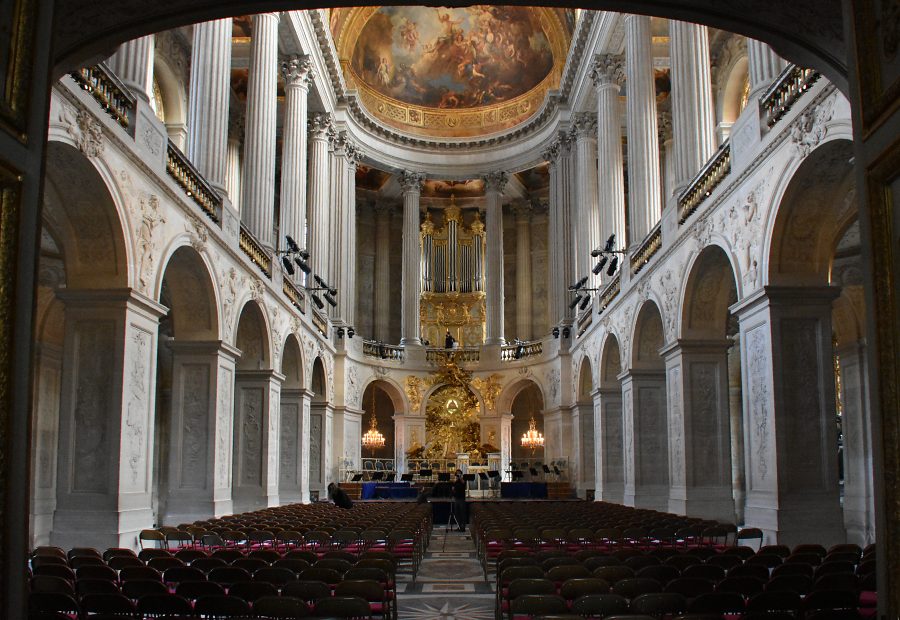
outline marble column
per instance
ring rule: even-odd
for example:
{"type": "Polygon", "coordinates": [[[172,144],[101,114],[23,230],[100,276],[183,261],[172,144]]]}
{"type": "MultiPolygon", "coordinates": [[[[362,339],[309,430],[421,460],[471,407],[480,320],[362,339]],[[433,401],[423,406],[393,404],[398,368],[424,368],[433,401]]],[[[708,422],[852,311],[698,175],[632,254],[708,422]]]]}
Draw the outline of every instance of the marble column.
{"type": "Polygon", "coordinates": [[[715,121],[712,98],[708,30],[706,26],[670,19],[671,91],[672,119],[675,151],[674,164],[674,193],[680,193],[716,151],[715,121]]]}
{"type": "Polygon", "coordinates": [[[657,117],[651,43],[650,17],[640,15],[626,15],[624,19],[625,27],[625,51],[627,91],[626,101],[627,109],[626,117],[628,149],[629,225],[628,247],[640,245],[661,218],[660,160],[657,133],[657,117]]]}
{"type": "Polygon", "coordinates": [[[309,445],[308,458],[308,478],[309,490],[311,501],[314,494],[321,498],[325,498],[325,490],[329,481],[328,477],[331,472],[332,456],[333,408],[324,401],[311,401],[309,409],[309,432],[304,437],[309,441],[305,445],[309,445]]]}
{"type": "Polygon", "coordinates": [[[273,231],[275,175],[278,65],[277,61],[279,16],[275,13],[265,13],[252,16],[252,27],[245,127],[242,186],[242,206],[241,219],[264,248],[274,249],[273,231]]]}
{"type": "Polygon", "coordinates": [[[148,102],[153,98],[153,86],[155,39],[153,34],[128,41],[122,44],[108,62],[111,70],[134,95],[148,102]]]}
{"type": "Polygon", "coordinates": [[[531,217],[533,210],[531,206],[526,203],[519,203],[514,208],[516,227],[516,336],[524,341],[533,339],[532,316],[532,280],[531,257],[531,217]]]}
{"type": "Polygon", "coordinates": [[[302,462],[302,453],[308,453],[308,445],[303,443],[303,423],[304,401],[312,395],[308,390],[292,388],[293,389],[282,388],[281,393],[280,411],[278,493],[279,500],[283,503],[308,502],[308,467],[304,468],[302,462]],[[306,475],[307,493],[305,498],[301,491],[302,481],[306,475]]]}
{"type": "Polygon", "coordinates": [[[549,244],[549,270],[548,305],[550,309],[550,326],[573,323],[574,310],[569,307],[567,289],[576,279],[573,231],[573,212],[572,163],[569,139],[561,133],[543,155],[550,165],[549,244]]]}
{"type": "Polygon", "coordinates": [[[623,473],[622,390],[619,386],[600,388],[594,392],[594,435],[597,448],[595,456],[595,500],[623,503],[624,480],[623,473]]]}
{"type": "Polygon", "coordinates": [[[225,191],[229,197],[233,197],[232,201],[232,205],[237,212],[240,213],[241,183],[241,141],[239,136],[232,136],[227,140],[226,161],[226,170],[224,183],[225,191]]]}
{"type": "Polygon", "coordinates": [[[50,542],[54,546],[133,547],[140,530],[153,526],[152,493],[153,451],[158,321],[166,310],[154,301],[128,289],[104,290],[62,290],[57,293],[65,305],[65,339],[63,355],[59,415],[57,497],[50,542]]]}
{"type": "Polygon", "coordinates": [[[233,513],[232,494],[232,459],[235,376],[235,360],[241,354],[238,350],[220,341],[200,342],[176,342],[171,343],[173,355],[173,372],[168,475],[168,494],[165,513],[161,518],[164,523],[181,523],[233,513]]]}
{"type": "Polygon", "coordinates": [[[731,448],[727,356],[728,340],[716,341],[679,341],[668,347],[663,353],[666,363],[668,398],[667,405],[669,448],[669,512],[725,522],[733,520],[735,514],[731,470],[731,448]]]}
{"type": "Polygon", "coordinates": [[[586,497],[586,491],[593,488],[596,493],[595,482],[595,464],[596,448],[594,430],[594,412],[593,399],[588,400],[581,400],[573,407],[571,411],[573,442],[573,452],[576,456],[578,462],[577,477],[570,482],[580,497],[586,497]]]}
{"type": "Polygon", "coordinates": [[[844,492],[843,509],[848,541],[862,546],[874,542],[875,536],[873,472],[872,423],[868,408],[869,394],[866,348],[864,340],[841,345],[836,351],[840,365],[841,381],[842,426],[844,443],[844,492]]]}
{"type": "Polygon", "coordinates": [[[748,68],[750,86],[748,100],[753,101],[759,98],[786,66],[786,61],[780,57],[766,44],[755,39],[747,38],[748,68]]]}
{"type": "Polygon", "coordinates": [[[401,327],[401,345],[421,346],[419,309],[420,305],[419,294],[421,274],[420,207],[420,193],[426,176],[420,172],[402,172],[399,180],[403,193],[403,241],[401,327]]]}
{"type": "MultiPolygon", "coordinates": [[[[282,133],[283,139],[281,158],[280,197],[280,239],[276,240],[275,247],[286,248],[285,236],[291,236],[301,249],[307,247],[305,238],[307,199],[307,99],[310,85],[314,77],[309,56],[294,56],[282,65],[282,72],[285,82],[284,120],[282,133]]],[[[295,272],[296,279],[300,278],[301,270],[295,272]]]]}
{"type": "Polygon", "coordinates": [[[630,369],[621,375],[622,389],[624,461],[624,504],[632,506],[662,511],[668,511],[669,480],[668,463],[665,457],[668,453],[668,445],[666,411],[666,378],[664,370],[630,369]]]}
{"type": "Polygon", "coordinates": [[[573,237],[576,241],[575,255],[576,277],[589,276],[588,286],[593,287],[599,284],[600,278],[591,272],[595,259],[590,255],[591,251],[601,245],[601,236],[599,206],[599,190],[598,186],[599,168],[597,161],[598,149],[597,118],[594,113],[586,112],[575,115],[573,128],[575,179],[575,195],[574,200],[578,216],[573,221],[574,228],[573,237]]]}
{"type": "Polygon", "coordinates": [[[329,114],[315,113],[309,119],[308,132],[309,130],[308,215],[307,246],[310,253],[310,263],[314,272],[323,277],[327,277],[329,248],[330,177],[332,172],[330,168],[329,137],[332,122],[329,114]]]}
{"type": "Polygon", "coordinates": [[[485,176],[486,244],[486,332],[485,345],[505,345],[504,330],[504,311],[503,304],[504,292],[502,201],[502,195],[509,178],[506,172],[494,172],[485,176]]]}
{"type": "Polygon", "coordinates": [[[621,126],[622,122],[619,98],[620,88],[624,81],[624,59],[620,55],[596,55],[591,75],[596,91],[597,103],[598,200],[600,239],[604,243],[610,234],[615,234],[616,248],[623,247],[627,243],[625,224],[625,197],[621,126]]]}
{"type": "Polygon", "coordinates": [[[508,470],[511,460],[512,442],[516,439],[512,437],[512,421],[513,417],[511,413],[502,413],[500,416],[500,439],[501,461],[501,476],[505,477],[508,470]]]}
{"type": "Polygon", "coordinates": [[[837,446],[831,322],[832,302],[841,290],[836,287],[770,287],[746,298],[731,308],[739,320],[742,359],[747,490],[745,525],[764,529],[767,541],[792,546],[802,541],[815,540],[826,546],[846,541],[846,532],[841,512],[836,453],[837,446]]]}
{"type": "Polygon", "coordinates": [[[186,155],[213,188],[225,194],[225,175],[227,151],[230,87],[232,18],[218,20],[193,25],[193,36],[191,66],[202,67],[203,71],[192,71],[190,78],[188,121],[188,135],[186,155]]]}
{"type": "Polygon", "coordinates": [[[391,243],[390,235],[392,208],[388,203],[379,202],[375,204],[375,258],[374,281],[374,336],[377,341],[388,342],[390,333],[391,293],[391,270],[390,265],[391,243]]]}
{"type": "MultiPolygon", "coordinates": [[[[337,288],[338,284],[339,262],[338,249],[344,249],[342,238],[342,226],[345,204],[345,186],[342,181],[346,164],[347,134],[332,127],[329,137],[329,198],[328,203],[330,207],[327,238],[331,241],[328,245],[327,269],[320,274],[330,285],[337,288]]],[[[331,308],[329,305],[326,309],[332,318],[336,319],[338,315],[338,308],[331,308]]],[[[339,305],[341,300],[336,296],[339,305]]]]}
{"type": "Polygon", "coordinates": [[[235,512],[243,512],[278,505],[278,452],[280,435],[279,418],[281,397],[280,392],[284,376],[272,370],[238,370],[235,377],[233,479],[232,491],[235,512]]]}
{"type": "Polygon", "coordinates": [[[340,141],[336,146],[333,162],[333,184],[335,189],[332,216],[332,226],[333,234],[329,261],[331,268],[329,283],[338,290],[337,300],[338,304],[334,314],[343,325],[355,325],[356,281],[357,264],[355,179],[356,163],[358,156],[356,149],[347,136],[342,132],[340,141]]]}

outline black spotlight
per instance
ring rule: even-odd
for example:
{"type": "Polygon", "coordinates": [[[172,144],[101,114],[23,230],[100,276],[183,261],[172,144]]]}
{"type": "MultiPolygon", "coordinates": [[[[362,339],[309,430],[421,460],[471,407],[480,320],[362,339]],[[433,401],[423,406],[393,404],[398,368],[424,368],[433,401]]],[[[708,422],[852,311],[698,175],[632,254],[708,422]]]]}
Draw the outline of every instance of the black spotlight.
{"type": "Polygon", "coordinates": [[[348,338],[353,338],[355,334],[355,331],[353,327],[351,326],[352,327],[348,327],[347,332],[348,338]]]}
{"type": "Polygon", "coordinates": [[[586,295],[581,302],[579,306],[579,309],[583,311],[587,306],[591,299],[590,295],[586,295]]]}
{"type": "Polygon", "coordinates": [[[618,257],[614,256],[611,261],[610,264],[609,268],[607,270],[607,274],[608,276],[612,276],[615,272],[618,264],[618,257]]]}
{"type": "Polygon", "coordinates": [[[324,289],[329,289],[330,291],[331,287],[317,274],[315,274],[314,277],[315,282],[324,289]]]}
{"type": "Polygon", "coordinates": [[[564,338],[569,338],[570,334],[570,328],[568,327],[564,327],[562,331],[562,334],[564,338]]]}
{"type": "Polygon", "coordinates": [[[324,304],[320,298],[316,295],[311,293],[311,297],[314,303],[319,310],[323,309],[324,308],[324,304]]]}
{"type": "Polygon", "coordinates": [[[343,338],[345,333],[345,331],[342,327],[338,327],[336,330],[336,334],[338,338],[343,338]]]}
{"type": "Polygon", "coordinates": [[[599,248],[595,248],[597,249],[592,250],[590,255],[595,258],[599,256],[602,252],[599,248]]]}
{"type": "Polygon", "coordinates": [[[308,263],[299,256],[294,258],[294,261],[299,268],[306,274],[311,273],[311,268],[308,263]]]}
{"type": "Polygon", "coordinates": [[[580,295],[576,295],[574,299],[570,302],[569,307],[569,309],[574,309],[577,304],[582,300],[582,296],[580,295]]]}
{"type": "Polygon", "coordinates": [[[289,275],[294,275],[295,271],[291,263],[290,259],[286,256],[282,256],[281,259],[284,269],[289,275]]]}
{"type": "Polygon", "coordinates": [[[301,258],[306,261],[309,260],[310,255],[308,251],[306,250],[299,250],[298,253],[301,258]]]}
{"type": "Polygon", "coordinates": [[[291,236],[287,235],[285,237],[289,253],[290,252],[295,253],[300,251],[299,247],[291,236]]]}
{"type": "Polygon", "coordinates": [[[553,337],[558,339],[560,334],[560,331],[558,327],[554,327],[552,330],[552,335],[555,336],[553,337]]]}
{"type": "Polygon", "coordinates": [[[615,235],[613,232],[607,240],[603,251],[606,252],[612,252],[615,241],[615,235]]]}
{"type": "Polygon", "coordinates": [[[595,275],[599,275],[603,268],[606,264],[608,260],[608,256],[603,256],[594,267],[591,272],[595,275]]]}
{"type": "Polygon", "coordinates": [[[586,284],[588,280],[588,276],[584,276],[574,284],[570,287],[570,290],[575,291],[579,290],[581,288],[586,284]]]}
{"type": "Polygon", "coordinates": [[[333,297],[331,293],[327,291],[323,295],[324,298],[327,303],[332,307],[336,307],[337,303],[335,298],[333,297]]]}

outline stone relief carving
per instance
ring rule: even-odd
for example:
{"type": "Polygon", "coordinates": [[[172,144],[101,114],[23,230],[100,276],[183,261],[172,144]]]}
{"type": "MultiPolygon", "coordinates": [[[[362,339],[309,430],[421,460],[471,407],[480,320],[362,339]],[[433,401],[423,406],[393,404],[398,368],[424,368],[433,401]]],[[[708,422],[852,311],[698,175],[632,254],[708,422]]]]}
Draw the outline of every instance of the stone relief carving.
{"type": "Polygon", "coordinates": [[[203,489],[206,485],[209,403],[209,367],[205,364],[184,364],[182,368],[182,389],[181,393],[182,409],[182,432],[181,485],[182,489],[203,489]]]}
{"type": "Polygon", "coordinates": [[[752,435],[752,446],[755,457],[752,470],[758,478],[759,482],[765,482],[768,472],[769,432],[769,416],[767,371],[766,367],[769,357],[766,347],[765,325],[752,330],[746,334],[747,343],[747,355],[750,396],[749,400],[752,435]]]}
{"type": "Polygon", "coordinates": [[[206,249],[206,245],[208,241],[208,229],[200,219],[193,215],[189,214],[188,220],[185,224],[185,230],[190,236],[190,245],[198,252],[202,252],[206,249]]]}
{"type": "MultiPolygon", "coordinates": [[[[676,338],[679,313],[678,312],[678,281],[674,276],[673,269],[669,268],[664,273],[659,276],[657,281],[662,292],[663,317],[665,329],[665,341],[670,342],[676,338]]],[[[676,272],[682,271],[681,267],[676,266],[676,272]]]]}
{"type": "Polygon", "coordinates": [[[139,138],[141,142],[148,152],[155,157],[158,157],[161,153],[163,145],[163,140],[161,135],[151,126],[146,126],[144,129],[139,138]]]}
{"type": "Polygon", "coordinates": [[[347,381],[345,392],[346,405],[354,407],[358,407],[360,404],[360,398],[361,384],[359,379],[357,367],[353,364],[346,373],[347,381]]]}
{"type": "Polygon", "coordinates": [[[215,485],[220,488],[230,485],[228,478],[231,466],[228,449],[231,442],[231,431],[229,423],[229,413],[232,408],[233,373],[229,368],[219,367],[219,374],[218,399],[215,438],[215,485]]]}
{"type": "Polygon", "coordinates": [[[410,404],[410,413],[417,414],[420,410],[422,399],[422,390],[427,384],[422,378],[412,375],[406,377],[405,391],[410,404]]]}
{"type": "Polygon", "coordinates": [[[818,321],[814,318],[794,318],[783,320],[781,324],[781,354],[786,368],[791,368],[793,373],[792,381],[805,389],[785,390],[784,401],[785,411],[790,412],[786,419],[786,435],[792,438],[791,448],[786,455],[786,470],[790,472],[790,483],[792,488],[814,488],[820,484],[823,437],[823,414],[819,396],[820,357],[818,341],[818,321]]]}
{"type": "Polygon", "coordinates": [[[250,279],[249,287],[251,299],[264,304],[265,290],[265,286],[260,278],[255,277],[250,279]]]}
{"type": "Polygon", "coordinates": [[[559,402],[558,398],[560,394],[560,370],[557,368],[551,368],[546,375],[546,380],[549,390],[550,403],[556,404],[559,402]]]}
{"type": "Polygon", "coordinates": [[[279,477],[281,484],[295,487],[299,484],[297,463],[298,459],[298,434],[299,408],[296,403],[281,403],[281,419],[280,440],[281,462],[279,477]]]}
{"type": "Polygon", "coordinates": [[[685,484],[684,473],[684,435],[686,431],[684,423],[684,417],[682,408],[681,387],[681,369],[679,365],[669,370],[669,420],[669,436],[672,441],[672,449],[670,455],[670,471],[673,485],[681,485],[685,484]]]}
{"type": "Polygon", "coordinates": [[[112,387],[106,360],[113,348],[114,323],[110,321],[83,322],[78,326],[79,332],[76,368],[78,372],[73,415],[74,455],[71,465],[73,469],[73,490],[100,493],[108,492],[108,473],[110,453],[107,416],[112,404],[112,387]]]}
{"type": "Polygon", "coordinates": [[[278,389],[271,389],[269,393],[268,430],[266,445],[267,445],[267,469],[264,484],[273,484],[277,482],[278,476],[277,472],[278,468],[278,464],[277,460],[278,454],[277,432],[279,427],[280,405],[280,393],[278,389]]]}
{"type": "Polygon", "coordinates": [[[163,224],[167,221],[159,212],[159,199],[151,193],[146,200],[141,199],[141,220],[136,232],[137,243],[140,255],[139,262],[139,289],[148,296],[151,292],[152,279],[154,264],[154,255],[157,249],[157,242],[154,238],[156,229],[159,224],[163,224]]]}
{"type": "Polygon", "coordinates": [[[823,141],[827,134],[826,123],[832,119],[834,107],[837,95],[833,94],[813,108],[808,109],[793,123],[790,129],[790,138],[796,153],[802,158],[807,157],[812,150],[823,141]]]}
{"type": "Polygon", "coordinates": [[[241,388],[241,397],[240,434],[242,451],[240,455],[241,463],[241,483],[245,485],[259,485],[262,481],[262,469],[263,393],[261,388],[241,388]]]}
{"type": "Polygon", "coordinates": [[[622,425],[624,440],[624,479],[626,483],[630,482],[634,483],[634,424],[632,391],[623,394],[623,421],[622,425]]]}
{"type": "Polygon", "coordinates": [[[695,484],[712,484],[725,481],[728,477],[719,465],[721,453],[721,446],[718,435],[718,431],[720,415],[718,407],[718,373],[715,363],[695,363],[690,366],[691,374],[690,379],[692,411],[692,423],[690,428],[685,431],[691,433],[694,445],[699,445],[704,447],[692,453],[692,471],[695,484]]]}
{"type": "Polygon", "coordinates": [[[244,284],[245,280],[243,276],[239,276],[237,271],[234,267],[230,267],[228,271],[227,276],[222,284],[223,291],[222,296],[223,312],[225,324],[225,333],[232,333],[235,317],[235,307],[238,291],[244,284]]]}
{"type": "Polygon", "coordinates": [[[149,341],[151,337],[150,333],[132,325],[132,332],[131,337],[133,348],[130,354],[131,358],[131,367],[129,373],[129,396],[125,418],[125,443],[127,447],[127,457],[130,470],[132,484],[137,484],[145,457],[145,422],[147,407],[146,397],[148,392],[150,367],[147,363],[149,341]]]}
{"type": "Polygon", "coordinates": [[[78,148],[89,158],[95,158],[101,156],[104,150],[104,145],[101,125],[91,114],[84,110],[76,110],[71,106],[64,104],[60,106],[58,121],[64,126],[78,148]]]}

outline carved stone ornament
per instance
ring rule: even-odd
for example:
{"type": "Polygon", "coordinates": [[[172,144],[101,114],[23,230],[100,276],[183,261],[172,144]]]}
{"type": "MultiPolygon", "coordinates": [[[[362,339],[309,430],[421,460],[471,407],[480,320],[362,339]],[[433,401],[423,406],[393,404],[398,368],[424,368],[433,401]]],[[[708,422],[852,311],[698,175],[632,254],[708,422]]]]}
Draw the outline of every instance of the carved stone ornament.
{"type": "Polygon", "coordinates": [[[410,374],[406,379],[405,392],[410,404],[410,413],[415,414],[419,412],[422,400],[422,388],[428,384],[421,378],[410,374]]]}
{"type": "Polygon", "coordinates": [[[573,130],[576,137],[596,138],[597,126],[597,117],[595,113],[591,112],[582,112],[575,115],[573,122],[573,130]]]}
{"type": "Polygon", "coordinates": [[[425,179],[425,174],[420,172],[404,171],[398,176],[398,181],[404,194],[413,192],[417,193],[421,192],[425,179]]]}
{"type": "Polygon", "coordinates": [[[832,119],[836,97],[834,93],[812,109],[807,109],[792,125],[790,131],[790,137],[796,151],[800,157],[804,158],[823,141],[827,134],[826,123],[832,119]]]}
{"type": "Polygon", "coordinates": [[[286,88],[297,87],[307,89],[312,82],[316,78],[316,74],[312,67],[311,57],[307,55],[301,55],[292,57],[283,63],[281,68],[285,83],[286,88]]]}
{"type": "Polygon", "coordinates": [[[590,74],[591,79],[596,88],[606,87],[610,85],[621,86],[625,82],[624,59],[624,55],[603,54],[594,56],[594,64],[590,74]]]}
{"type": "Polygon", "coordinates": [[[332,120],[330,115],[326,113],[317,113],[310,115],[308,122],[308,130],[310,138],[313,139],[323,140],[327,139],[332,125],[332,120]]]}
{"type": "Polygon", "coordinates": [[[208,230],[205,225],[200,219],[193,215],[188,215],[188,221],[185,225],[186,231],[190,236],[190,245],[198,252],[204,252],[208,239],[208,230]]]}
{"type": "Polygon", "coordinates": [[[136,236],[139,253],[139,267],[138,272],[139,290],[148,295],[151,286],[154,263],[154,254],[156,250],[156,242],[154,238],[154,231],[160,223],[165,223],[165,219],[159,212],[159,199],[152,194],[141,200],[141,210],[142,214],[140,223],[136,232],[136,236]]]}
{"type": "Polygon", "coordinates": [[[479,377],[471,381],[470,385],[476,389],[481,394],[487,411],[493,411],[495,407],[496,401],[500,394],[502,389],[502,377],[497,374],[493,374],[486,378],[479,377]]]}
{"type": "Polygon", "coordinates": [[[265,286],[261,279],[257,278],[252,278],[249,285],[250,289],[251,298],[256,301],[261,302],[264,300],[265,286]]]}
{"type": "Polygon", "coordinates": [[[485,192],[496,192],[502,194],[509,180],[509,176],[507,172],[501,171],[497,171],[486,174],[482,177],[485,183],[485,192]]]}
{"type": "MultiPolygon", "coordinates": [[[[676,335],[678,315],[677,309],[678,301],[678,283],[675,277],[672,269],[667,269],[663,274],[659,276],[658,282],[662,292],[664,322],[666,329],[665,337],[667,342],[673,341],[676,335]]],[[[678,269],[675,271],[679,272],[682,270],[678,269]]]]}
{"type": "Polygon", "coordinates": [[[235,305],[238,292],[243,286],[243,276],[239,276],[235,268],[233,266],[228,269],[227,276],[222,284],[223,293],[222,295],[225,324],[226,330],[230,330],[234,320],[235,314],[235,305]]]}
{"type": "Polygon", "coordinates": [[[63,105],[60,110],[59,121],[66,126],[68,132],[79,149],[90,158],[99,157],[104,152],[104,145],[101,125],[91,114],[84,110],[76,111],[68,105],[63,105]]]}

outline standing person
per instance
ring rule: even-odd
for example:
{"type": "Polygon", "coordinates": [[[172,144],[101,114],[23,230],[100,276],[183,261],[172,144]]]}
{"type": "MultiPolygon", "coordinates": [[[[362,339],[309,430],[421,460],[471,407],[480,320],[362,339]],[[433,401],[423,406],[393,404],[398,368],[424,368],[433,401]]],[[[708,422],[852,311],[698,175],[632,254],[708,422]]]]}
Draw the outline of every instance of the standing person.
{"type": "Polygon", "coordinates": [[[466,484],[463,478],[462,471],[458,469],[455,473],[455,479],[452,488],[452,494],[454,505],[454,509],[459,525],[458,532],[464,532],[467,524],[466,484]]]}
{"type": "Polygon", "coordinates": [[[454,338],[448,329],[446,333],[445,340],[445,348],[450,349],[454,347],[455,342],[454,338]]]}

